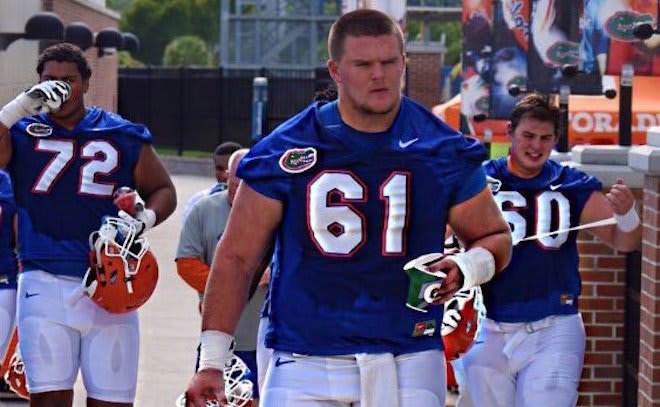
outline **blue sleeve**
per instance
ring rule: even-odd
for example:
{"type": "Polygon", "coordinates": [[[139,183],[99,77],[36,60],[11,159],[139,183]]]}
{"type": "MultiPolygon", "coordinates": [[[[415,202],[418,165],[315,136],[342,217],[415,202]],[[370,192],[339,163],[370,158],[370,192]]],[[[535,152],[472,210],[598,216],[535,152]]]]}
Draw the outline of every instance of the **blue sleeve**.
{"type": "Polygon", "coordinates": [[[257,192],[268,197],[281,201],[285,201],[290,191],[292,181],[301,171],[294,171],[286,165],[287,158],[302,150],[314,150],[314,162],[306,168],[311,168],[316,162],[316,150],[310,147],[317,133],[314,107],[311,106],[282,124],[269,135],[261,140],[251,148],[247,155],[241,160],[236,175],[257,192]]]}
{"type": "Polygon", "coordinates": [[[454,174],[452,181],[455,185],[453,189],[455,191],[451,199],[450,204],[452,206],[459,204],[473,197],[483,190],[487,185],[485,172],[482,165],[484,161],[488,159],[488,152],[484,145],[478,140],[470,137],[461,136],[457,140],[456,159],[458,163],[459,170],[454,174]]]}
{"type": "MultiPolygon", "coordinates": [[[[237,176],[249,185],[253,189],[259,193],[270,198],[282,201],[288,194],[290,183],[288,174],[283,171],[279,168],[279,158],[275,152],[269,149],[268,143],[258,142],[241,161],[237,170],[237,176]]],[[[264,142],[267,138],[262,140],[264,142]]]]}
{"type": "Polygon", "coordinates": [[[456,205],[466,201],[480,193],[486,186],[486,175],[483,166],[478,166],[468,171],[465,172],[461,182],[458,184],[459,188],[454,199],[453,205],[456,205]]]}

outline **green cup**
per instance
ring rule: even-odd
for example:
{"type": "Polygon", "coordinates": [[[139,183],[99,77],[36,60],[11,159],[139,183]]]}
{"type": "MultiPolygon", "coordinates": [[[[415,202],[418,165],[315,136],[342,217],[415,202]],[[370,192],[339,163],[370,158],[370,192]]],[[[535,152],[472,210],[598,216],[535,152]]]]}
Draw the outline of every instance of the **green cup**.
{"type": "Polygon", "coordinates": [[[431,253],[419,257],[409,262],[404,267],[404,271],[409,275],[409,285],[406,306],[417,311],[426,312],[430,304],[438,298],[438,292],[444,279],[446,278],[446,274],[440,271],[431,272],[427,269],[429,265],[441,259],[444,255],[440,253],[431,253]]]}

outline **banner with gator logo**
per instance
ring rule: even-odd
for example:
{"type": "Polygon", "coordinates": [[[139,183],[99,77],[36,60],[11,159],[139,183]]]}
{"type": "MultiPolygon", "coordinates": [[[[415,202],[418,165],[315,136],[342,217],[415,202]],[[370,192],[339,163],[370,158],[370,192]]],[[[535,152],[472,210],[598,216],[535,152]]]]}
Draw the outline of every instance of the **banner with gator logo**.
{"type": "Polygon", "coordinates": [[[515,105],[522,97],[523,93],[513,97],[508,90],[515,85],[521,89],[527,89],[527,57],[529,33],[530,0],[497,0],[494,5],[492,49],[490,64],[490,108],[489,117],[495,119],[508,119],[511,111],[515,105]]]}
{"type": "Polygon", "coordinates": [[[492,49],[493,25],[493,0],[473,0],[463,2],[462,17],[462,60],[461,109],[462,116],[470,123],[475,116],[488,116],[490,107],[490,53],[492,49]]]}
{"type": "Polygon", "coordinates": [[[529,50],[527,55],[528,67],[528,88],[544,92],[558,93],[560,85],[565,84],[569,85],[572,94],[602,94],[601,74],[602,70],[597,69],[592,66],[593,56],[587,55],[582,43],[586,31],[591,29],[584,26],[585,18],[584,14],[587,0],[532,0],[530,13],[529,50]],[[569,65],[579,68],[583,71],[572,77],[567,77],[562,74],[562,67],[569,65]]]}
{"type": "Polygon", "coordinates": [[[585,17],[587,22],[593,21],[600,31],[599,36],[587,39],[592,42],[600,37],[605,44],[600,48],[601,52],[597,57],[606,73],[619,75],[623,64],[633,64],[635,75],[650,76],[660,76],[660,35],[655,35],[646,40],[640,40],[634,37],[633,29],[637,23],[650,23],[653,27],[657,27],[658,0],[585,0],[587,5],[585,9],[585,17]]]}

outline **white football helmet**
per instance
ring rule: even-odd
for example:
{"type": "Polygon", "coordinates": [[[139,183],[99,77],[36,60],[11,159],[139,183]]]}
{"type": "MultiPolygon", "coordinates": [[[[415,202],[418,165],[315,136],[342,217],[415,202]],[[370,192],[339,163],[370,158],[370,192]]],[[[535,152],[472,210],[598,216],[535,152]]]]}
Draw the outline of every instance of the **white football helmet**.
{"type": "MultiPolygon", "coordinates": [[[[252,382],[244,378],[249,371],[247,365],[238,356],[233,355],[226,364],[223,372],[225,396],[227,400],[227,404],[222,404],[217,400],[206,400],[206,407],[251,407],[252,403],[253,386],[252,382]]],[[[186,407],[186,402],[185,393],[177,398],[175,405],[177,407],[186,407]]]]}

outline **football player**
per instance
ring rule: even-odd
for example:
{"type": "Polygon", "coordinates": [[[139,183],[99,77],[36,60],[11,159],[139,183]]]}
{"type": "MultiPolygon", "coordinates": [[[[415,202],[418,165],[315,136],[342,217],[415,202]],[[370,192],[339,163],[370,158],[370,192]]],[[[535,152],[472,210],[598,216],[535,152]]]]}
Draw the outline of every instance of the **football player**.
{"type": "Polygon", "coordinates": [[[548,159],[557,139],[560,110],[550,103],[548,97],[537,94],[531,94],[524,97],[512,111],[509,127],[511,147],[508,157],[492,160],[485,164],[497,202],[512,229],[514,247],[511,262],[499,276],[481,286],[488,317],[483,319],[475,343],[461,360],[474,405],[499,407],[512,406],[572,406],[576,405],[585,349],[585,330],[578,306],[581,284],[578,264],[577,231],[568,228],[614,217],[615,223],[587,230],[610,247],[623,252],[633,251],[641,245],[641,224],[634,206],[635,199],[629,188],[619,179],[606,195],[601,193],[602,185],[597,179],[577,169],[565,166],[548,159]],[[539,234],[536,239],[522,240],[539,234]]]}
{"type": "Polygon", "coordinates": [[[270,289],[270,317],[265,344],[274,349],[261,397],[261,405],[294,407],[343,404],[363,406],[438,407],[446,405],[445,359],[439,332],[444,306],[431,306],[425,314],[405,306],[409,280],[402,267],[410,261],[442,247],[447,222],[466,245],[466,253],[445,257],[428,267],[435,273],[441,269],[447,276],[433,301],[439,305],[460,288],[484,283],[508,263],[511,247],[510,232],[491,195],[481,163],[487,155],[484,146],[449,128],[424,107],[401,95],[400,85],[405,63],[404,42],[400,27],[388,15],[373,9],[361,9],[342,15],[330,28],[328,68],[338,88],[338,101],[314,103],[256,144],[239,164],[238,176],[242,178],[224,235],[218,244],[204,298],[200,367],[187,388],[187,406],[203,406],[205,397],[222,397],[222,368],[230,353],[235,328],[248,296],[249,285],[274,236],[275,246],[270,289]]]}
{"type": "Polygon", "coordinates": [[[87,406],[131,406],[136,392],[139,342],[138,317],[135,311],[111,315],[82,293],[82,278],[89,266],[89,234],[100,226],[104,216],[118,214],[112,198],[115,189],[122,186],[133,188],[144,198],[145,207],[131,219],[138,233],[143,233],[169,216],[176,206],[175,189],[167,172],[152,146],[153,139],[148,129],[98,107],[86,108],[83,96],[90,86],[91,70],[83,52],[75,46],[64,42],[47,48],[39,57],[36,69],[40,82],[4,106],[0,112],[0,167],[6,167],[12,178],[18,215],[18,245],[23,269],[18,278],[18,324],[20,335],[20,351],[25,365],[32,406],[71,406],[73,398],[73,388],[80,368],[87,393],[87,406]]]}
{"type": "MultiPolygon", "coordinates": [[[[204,290],[217,244],[225,229],[234,197],[240,181],[236,176],[236,171],[240,161],[249,149],[240,149],[231,154],[228,165],[229,175],[228,180],[228,189],[204,198],[194,205],[189,215],[184,221],[179,240],[176,257],[177,272],[185,282],[198,292],[200,297],[200,305],[203,298],[204,290]]],[[[245,377],[253,383],[254,407],[258,406],[259,390],[257,377],[258,369],[256,361],[257,333],[260,315],[266,292],[266,287],[261,284],[250,300],[240,319],[236,334],[235,354],[246,364],[249,370],[245,377]]]]}

